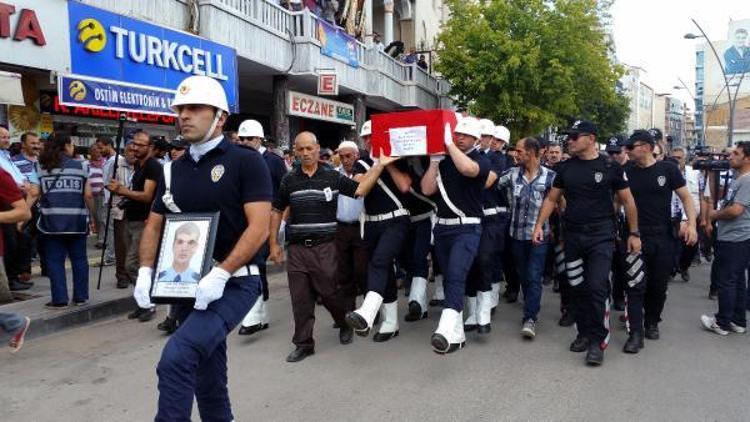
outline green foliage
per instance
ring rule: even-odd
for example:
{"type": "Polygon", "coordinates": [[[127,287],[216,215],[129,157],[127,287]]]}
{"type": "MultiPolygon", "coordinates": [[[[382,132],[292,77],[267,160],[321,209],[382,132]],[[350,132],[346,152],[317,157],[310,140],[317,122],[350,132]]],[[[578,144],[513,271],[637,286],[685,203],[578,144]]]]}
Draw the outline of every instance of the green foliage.
{"type": "Polygon", "coordinates": [[[610,60],[610,38],[605,30],[609,0],[446,0],[451,12],[451,18],[440,35],[437,69],[452,85],[451,94],[458,106],[476,115],[489,118],[510,128],[514,138],[539,133],[549,126],[566,125],[572,118],[586,118],[598,123],[603,133],[623,128],[628,111],[628,102],[616,94],[615,87],[622,70],[610,60]]]}

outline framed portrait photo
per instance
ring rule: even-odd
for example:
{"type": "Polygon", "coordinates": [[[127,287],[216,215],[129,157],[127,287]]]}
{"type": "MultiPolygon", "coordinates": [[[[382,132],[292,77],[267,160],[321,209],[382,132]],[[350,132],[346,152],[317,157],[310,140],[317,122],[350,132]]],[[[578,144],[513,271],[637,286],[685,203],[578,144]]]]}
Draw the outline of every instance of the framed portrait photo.
{"type": "Polygon", "coordinates": [[[152,285],[151,298],[154,303],[177,303],[194,301],[197,285],[201,278],[209,272],[213,265],[212,255],[214,247],[219,216],[219,212],[215,213],[187,213],[165,214],[152,285]]]}

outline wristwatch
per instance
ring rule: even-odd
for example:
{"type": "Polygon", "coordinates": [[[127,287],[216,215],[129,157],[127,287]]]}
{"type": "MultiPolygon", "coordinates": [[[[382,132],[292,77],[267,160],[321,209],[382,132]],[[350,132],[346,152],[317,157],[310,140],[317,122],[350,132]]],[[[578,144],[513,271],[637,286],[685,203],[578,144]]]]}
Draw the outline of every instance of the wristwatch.
{"type": "Polygon", "coordinates": [[[639,238],[641,237],[640,231],[631,231],[630,233],[629,231],[629,236],[633,236],[639,238]]]}

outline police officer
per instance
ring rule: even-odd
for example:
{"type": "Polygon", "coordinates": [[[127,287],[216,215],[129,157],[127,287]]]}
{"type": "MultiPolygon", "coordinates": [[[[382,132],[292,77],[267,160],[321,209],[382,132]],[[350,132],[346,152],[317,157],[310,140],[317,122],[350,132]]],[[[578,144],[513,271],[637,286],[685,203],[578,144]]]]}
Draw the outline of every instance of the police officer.
{"type": "Polygon", "coordinates": [[[644,323],[645,316],[645,337],[654,340],[659,338],[658,326],[666,299],[667,283],[672,269],[674,241],[676,236],[671,218],[673,192],[679,197],[688,217],[688,228],[682,235],[689,246],[697,242],[696,213],[684,179],[678,166],[666,161],[657,161],[653,154],[655,141],[647,130],[637,130],[629,137],[626,147],[631,160],[624,168],[638,211],[638,226],[641,232],[643,249],[642,260],[645,265],[645,280],[629,282],[627,288],[628,326],[630,330],[630,336],[624,347],[625,353],[637,353],[643,347],[644,323]]]}
{"type": "MultiPolygon", "coordinates": [[[[369,260],[367,276],[368,289],[361,307],[346,314],[346,322],[359,336],[368,336],[379,309],[383,305],[383,319],[378,332],[372,339],[376,342],[385,342],[399,335],[397,304],[398,297],[395,272],[393,264],[405,242],[409,224],[409,212],[405,204],[412,180],[404,170],[402,163],[384,166],[386,170],[381,173],[377,184],[365,198],[364,205],[364,239],[368,248],[369,260]]],[[[365,174],[378,163],[370,157],[363,157],[354,166],[355,180],[361,183],[365,174]]],[[[368,138],[364,143],[369,144],[368,138]]]]}
{"type": "Polygon", "coordinates": [[[336,214],[339,194],[351,197],[363,196],[368,193],[391,158],[381,157],[382,161],[361,178],[360,184],[319,161],[320,147],[316,138],[311,132],[303,132],[296,136],[294,144],[295,154],[301,162],[282,181],[278,194],[274,200],[270,232],[271,258],[279,264],[283,254],[276,238],[283,214],[289,210],[288,228],[290,241],[287,267],[295,329],[293,340],[296,347],[287,357],[287,362],[297,362],[314,353],[313,331],[315,318],[315,293],[319,296],[340,328],[339,339],[341,344],[349,344],[352,340],[352,331],[344,320],[345,313],[350,307],[350,298],[336,285],[337,255],[334,239],[337,229],[336,214]]]}
{"type": "Polygon", "coordinates": [[[433,157],[429,168],[421,182],[423,193],[430,195],[437,194],[437,223],[434,230],[435,242],[435,255],[444,274],[445,304],[438,326],[431,339],[433,349],[438,355],[453,352],[465,346],[465,339],[463,315],[465,287],[470,268],[477,254],[482,232],[481,220],[483,216],[482,197],[484,190],[495,182],[496,176],[490,169],[490,162],[478,153],[476,143],[481,135],[481,127],[476,119],[469,117],[461,118],[455,128],[455,142],[447,124],[444,137],[446,156],[433,157]]]}
{"type": "MultiPolygon", "coordinates": [[[[500,268],[497,264],[504,248],[505,232],[507,228],[507,197],[493,185],[484,191],[482,203],[483,207],[482,231],[478,253],[470,270],[466,285],[466,318],[464,324],[464,331],[472,331],[476,329],[479,334],[488,334],[491,330],[490,322],[492,309],[496,304],[493,299],[492,284],[499,281],[499,272],[500,268]]],[[[482,138],[479,151],[489,162],[491,170],[496,174],[502,174],[505,162],[499,152],[493,151],[491,146],[496,130],[494,123],[487,119],[480,120],[482,138]],[[489,138],[487,145],[489,150],[483,153],[481,147],[485,142],[485,138],[489,138]]]]}
{"type": "Polygon", "coordinates": [[[408,322],[417,321],[427,317],[427,281],[429,270],[428,256],[430,252],[432,243],[432,225],[436,205],[433,198],[429,198],[422,193],[420,182],[429,166],[429,157],[423,156],[421,157],[410,157],[402,162],[406,165],[405,169],[411,180],[411,185],[407,196],[406,205],[410,213],[410,220],[406,243],[402,251],[401,260],[405,267],[410,284],[408,298],[408,312],[404,319],[408,322]]]}
{"type": "MultiPolygon", "coordinates": [[[[617,233],[612,267],[613,307],[616,311],[621,311],[625,310],[625,286],[627,281],[626,268],[630,266],[626,260],[628,256],[627,249],[627,225],[623,208],[619,206],[616,211],[617,225],[617,233]]],[[[608,140],[605,150],[609,157],[624,167],[628,161],[628,155],[623,147],[627,140],[626,136],[617,134],[608,140]]]]}
{"type": "Polygon", "coordinates": [[[535,225],[533,239],[535,243],[541,244],[546,239],[543,227],[563,194],[567,202],[564,215],[566,272],[572,295],[571,302],[579,333],[569,349],[574,352],[588,351],[585,361],[591,365],[602,365],[609,338],[609,275],[613,254],[615,229],[613,199],[615,195],[623,205],[630,224],[630,235],[628,239],[628,252],[637,253],[640,249],[636,207],[622,169],[617,163],[599,154],[596,140],[597,128],[593,123],[578,119],[567,132],[569,151],[574,157],[557,166],[553,187],[545,200],[535,225]]]}
{"type": "Polygon", "coordinates": [[[226,336],[238,324],[261,293],[257,253],[268,237],[272,192],[269,173],[259,152],[235,146],[221,134],[230,110],[223,88],[216,80],[206,76],[191,76],[182,81],[177,88],[172,107],[177,114],[182,136],[191,145],[184,158],[168,164],[158,185],[156,199],[144,230],[140,246],[140,267],[133,296],[141,307],[151,307],[149,294],[159,238],[166,213],[220,212],[213,255],[214,267],[198,282],[194,305],[175,305],[179,327],[165,345],[157,368],[159,396],[157,421],[190,420],[195,396],[202,420],[233,421],[227,386],[226,336]]]}
{"type": "MultiPolygon", "coordinates": [[[[499,188],[498,197],[498,206],[500,207],[499,218],[499,224],[503,226],[502,230],[503,236],[498,239],[498,248],[501,258],[495,260],[495,273],[492,284],[492,314],[499,303],[500,291],[500,282],[503,278],[507,281],[509,285],[513,283],[517,284],[513,263],[512,255],[505,253],[509,240],[508,226],[511,216],[509,210],[510,202],[507,191],[503,188],[499,188]]],[[[504,125],[496,126],[493,140],[490,145],[493,152],[489,157],[493,170],[498,176],[514,165],[513,160],[509,157],[505,151],[505,147],[510,141],[511,132],[504,125]]],[[[510,288],[504,292],[510,294],[510,288]]]]}
{"type": "MultiPolygon", "coordinates": [[[[265,148],[262,143],[265,138],[262,125],[258,121],[250,119],[242,122],[238,130],[239,144],[253,149],[259,152],[262,156],[271,176],[273,194],[276,195],[282,178],[287,172],[284,160],[279,156],[265,148]]],[[[269,318],[266,304],[269,297],[266,262],[269,255],[269,247],[267,242],[258,253],[259,257],[259,266],[263,290],[263,295],[256,302],[243,320],[238,331],[238,335],[251,335],[269,327],[269,318]]]]}

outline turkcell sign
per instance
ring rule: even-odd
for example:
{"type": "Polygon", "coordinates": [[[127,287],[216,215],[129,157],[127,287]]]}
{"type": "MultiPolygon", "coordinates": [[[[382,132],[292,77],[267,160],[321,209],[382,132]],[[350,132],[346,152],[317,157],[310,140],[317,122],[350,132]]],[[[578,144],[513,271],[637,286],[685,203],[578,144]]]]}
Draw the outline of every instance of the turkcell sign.
{"type": "Polygon", "coordinates": [[[231,112],[239,111],[236,52],[232,48],[189,34],[123,16],[96,8],[71,0],[68,4],[69,10],[71,61],[71,72],[78,75],[174,91],[183,79],[192,75],[206,75],[219,81],[225,89],[231,112]]]}

